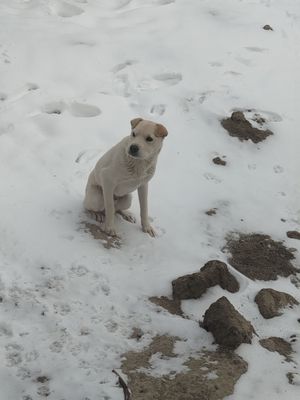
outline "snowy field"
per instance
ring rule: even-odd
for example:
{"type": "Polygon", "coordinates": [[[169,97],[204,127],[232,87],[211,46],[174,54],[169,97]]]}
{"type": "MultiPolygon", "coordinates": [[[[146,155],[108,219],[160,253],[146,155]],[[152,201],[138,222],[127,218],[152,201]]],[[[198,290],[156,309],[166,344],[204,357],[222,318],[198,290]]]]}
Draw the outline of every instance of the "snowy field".
{"type": "MultiPolygon", "coordinates": [[[[161,312],[147,298],[151,296],[171,295],[171,281],[179,276],[196,271],[210,259],[227,260],[221,250],[226,233],[233,231],[266,233],[300,251],[300,241],[286,238],[286,231],[299,229],[300,217],[299,147],[300,67],[300,2],[295,0],[0,0],[0,358],[0,400],[35,400],[47,397],[51,400],[122,400],[123,394],[110,370],[120,368],[122,354],[131,349],[141,349],[157,334],[169,334],[185,339],[187,350],[193,353],[205,346],[214,350],[212,335],[199,327],[198,321],[209,305],[224,294],[219,287],[212,288],[199,300],[184,302],[183,308],[191,320],[161,312]],[[139,224],[133,225],[117,218],[117,229],[124,241],[121,249],[107,249],[82,228],[83,213],[82,204],[87,176],[97,160],[106,150],[130,132],[130,119],[139,116],[162,123],[169,131],[149,190],[150,214],[159,236],[154,240],[142,232],[139,224]],[[267,121],[274,134],[262,143],[242,142],[228,135],[220,124],[220,119],[229,116],[234,109],[256,109],[267,121]],[[130,338],[133,326],[147,332],[139,343],[130,338]],[[226,155],[227,167],[214,165],[211,158],[226,155]],[[205,210],[219,208],[216,216],[207,216],[205,210]],[[264,24],[271,24],[273,31],[262,30],[264,24]],[[41,376],[50,379],[44,383],[36,380],[41,376]]],[[[241,345],[237,351],[249,364],[248,372],[241,377],[230,400],[300,399],[300,374],[292,386],[286,376],[298,364],[285,362],[283,357],[262,348],[254,337],[252,345],[241,345]]],[[[234,305],[253,325],[260,337],[299,335],[299,309],[286,310],[281,318],[264,320],[253,301],[258,290],[264,286],[286,291],[299,300],[299,291],[286,277],[270,282],[254,282],[232,269],[241,286],[239,293],[226,295],[234,305]]],[[[300,362],[300,341],[293,343],[295,361],[300,362]]],[[[138,217],[139,205],[135,195],[132,210],[138,217]]],[[[294,265],[299,267],[300,259],[297,251],[294,265]]]]}

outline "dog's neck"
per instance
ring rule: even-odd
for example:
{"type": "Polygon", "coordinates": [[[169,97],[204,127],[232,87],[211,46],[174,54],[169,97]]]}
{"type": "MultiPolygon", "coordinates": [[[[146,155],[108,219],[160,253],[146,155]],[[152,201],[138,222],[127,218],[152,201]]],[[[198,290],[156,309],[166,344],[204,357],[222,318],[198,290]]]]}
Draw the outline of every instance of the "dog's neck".
{"type": "Polygon", "coordinates": [[[142,159],[134,158],[128,155],[127,151],[124,151],[124,159],[127,170],[131,176],[141,178],[146,175],[152,174],[154,172],[155,166],[155,158],[157,158],[157,156],[153,156],[152,158],[148,159],[142,159]]]}

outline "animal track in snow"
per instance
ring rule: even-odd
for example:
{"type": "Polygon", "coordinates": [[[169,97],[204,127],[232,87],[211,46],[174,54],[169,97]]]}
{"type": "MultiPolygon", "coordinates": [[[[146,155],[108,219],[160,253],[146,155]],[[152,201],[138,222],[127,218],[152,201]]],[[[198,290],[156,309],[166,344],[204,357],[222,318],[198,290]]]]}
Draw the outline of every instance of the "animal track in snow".
{"type": "Polygon", "coordinates": [[[56,102],[52,102],[45,105],[42,110],[46,113],[49,114],[54,114],[59,115],[66,109],[66,105],[64,102],[60,101],[56,102]]]}
{"type": "Polygon", "coordinates": [[[5,93],[1,92],[0,93],[0,101],[5,101],[7,99],[7,95],[5,93]]]}
{"type": "Polygon", "coordinates": [[[44,105],[42,109],[43,113],[58,115],[62,114],[63,112],[67,110],[75,117],[93,117],[97,116],[101,114],[101,110],[96,106],[84,103],[73,102],[69,104],[69,105],[62,101],[55,102],[51,102],[44,105]]]}
{"type": "Polygon", "coordinates": [[[245,47],[246,50],[254,52],[264,52],[269,50],[265,48],[263,48],[253,46],[248,46],[250,47],[245,47]]]}
{"type": "Polygon", "coordinates": [[[51,12],[56,15],[62,17],[67,18],[79,15],[83,13],[84,11],[83,9],[79,7],[64,1],[57,1],[50,5],[51,12]]]}
{"type": "Polygon", "coordinates": [[[284,168],[283,167],[279,165],[275,165],[274,167],[273,165],[273,169],[276,174],[281,173],[285,172],[284,171],[284,168]]]}
{"type": "Polygon", "coordinates": [[[96,106],[83,103],[80,103],[74,102],[70,105],[69,110],[72,115],[76,117],[93,117],[97,116],[101,114],[101,110],[96,106]]]}
{"type": "Polygon", "coordinates": [[[213,174],[209,173],[206,173],[202,175],[204,176],[206,180],[211,181],[217,184],[222,182],[222,180],[213,174]]]}
{"type": "Polygon", "coordinates": [[[6,336],[11,337],[13,334],[11,327],[6,323],[5,322],[1,322],[0,325],[0,337],[2,336],[6,336]]]}
{"type": "Polygon", "coordinates": [[[166,109],[166,106],[163,104],[156,104],[151,107],[150,113],[154,115],[158,115],[159,116],[164,114],[166,109]]]}
{"type": "Polygon", "coordinates": [[[6,356],[7,364],[8,367],[13,367],[21,363],[23,359],[22,357],[22,353],[21,353],[23,349],[20,345],[13,343],[10,344],[6,345],[5,348],[7,352],[6,356]]]}
{"type": "Polygon", "coordinates": [[[178,84],[182,79],[182,74],[178,73],[161,73],[153,76],[154,79],[161,82],[165,83],[168,86],[172,86],[178,84]]]}
{"type": "Polygon", "coordinates": [[[75,160],[76,163],[82,163],[87,164],[91,161],[97,158],[96,157],[100,158],[99,157],[99,154],[101,154],[101,149],[88,149],[90,150],[85,150],[80,152],[75,160]]]}
{"type": "Polygon", "coordinates": [[[129,66],[130,66],[136,63],[136,61],[134,60],[127,60],[122,63],[118,64],[113,67],[111,71],[114,73],[117,73],[129,66]]]}
{"type": "Polygon", "coordinates": [[[0,136],[7,133],[12,132],[14,129],[14,124],[10,123],[6,124],[8,125],[0,126],[0,136]]]}

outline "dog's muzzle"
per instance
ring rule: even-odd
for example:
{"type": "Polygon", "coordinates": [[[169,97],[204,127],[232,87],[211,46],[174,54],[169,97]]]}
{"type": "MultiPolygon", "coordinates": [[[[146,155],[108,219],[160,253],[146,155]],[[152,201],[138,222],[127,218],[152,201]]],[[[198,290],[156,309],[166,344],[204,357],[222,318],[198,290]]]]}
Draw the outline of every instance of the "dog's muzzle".
{"type": "Polygon", "coordinates": [[[139,147],[137,145],[133,144],[129,147],[129,154],[134,157],[136,157],[137,156],[139,151],[139,147]]]}

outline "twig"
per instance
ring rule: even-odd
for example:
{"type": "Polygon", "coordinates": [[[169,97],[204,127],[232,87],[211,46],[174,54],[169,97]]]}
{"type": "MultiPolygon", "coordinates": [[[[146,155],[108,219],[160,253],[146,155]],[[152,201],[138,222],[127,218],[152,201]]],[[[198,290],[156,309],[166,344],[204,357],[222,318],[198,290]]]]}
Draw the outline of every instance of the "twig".
{"type": "Polygon", "coordinates": [[[131,391],[128,386],[124,380],[117,371],[113,369],[112,371],[118,378],[118,382],[121,387],[122,387],[124,394],[124,400],[130,400],[131,398],[131,391]]]}

